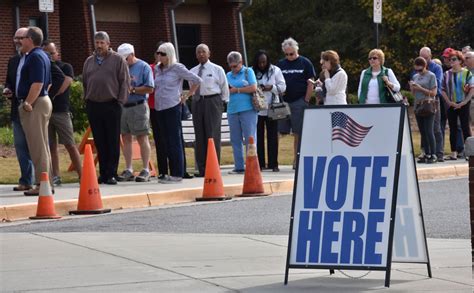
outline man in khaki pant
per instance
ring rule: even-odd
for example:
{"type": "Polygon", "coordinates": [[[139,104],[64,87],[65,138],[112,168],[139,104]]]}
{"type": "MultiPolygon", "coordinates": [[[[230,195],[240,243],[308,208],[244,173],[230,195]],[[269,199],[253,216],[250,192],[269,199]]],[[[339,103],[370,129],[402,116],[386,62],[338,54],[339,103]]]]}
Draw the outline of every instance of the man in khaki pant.
{"type": "Polygon", "coordinates": [[[35,173],[36,187],[24,193],[25,195],[30,196],[39,195],[40,176],[43,171],[49,173],[51,181],[51,158],[48,143],[48,125],[52,110],[52,104],[47,90],[51,82],[51,67],[50,60],[46,53],[40,47],[43,40],[43,34],[40,28],[34,27],[29,27],[26,33],[21,40],[21,45],[20,49],[22,53],[27,54],[20,76],[20,80],[18,86],[18,99],[22,101],[19,107],[19,114],[21,123],[24,130],[31,157],[35,168],[35,173]]]}

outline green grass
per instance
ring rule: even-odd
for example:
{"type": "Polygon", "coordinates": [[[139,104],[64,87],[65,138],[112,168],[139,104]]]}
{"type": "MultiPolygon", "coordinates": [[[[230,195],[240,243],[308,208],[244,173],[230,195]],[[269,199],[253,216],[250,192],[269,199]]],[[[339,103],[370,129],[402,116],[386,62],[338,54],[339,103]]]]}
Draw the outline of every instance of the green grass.
{"type": "MultiPolygon", "coordinates": [[[[19,168],[16,157],[8,157],[6,158],[0,158],[0,163],[2,167],[2,171],[0,175],[0,184],[16,184],[19,176],[19,168]]],[[[280,137],[279,152],[279,165],[291,165],[293,161],[293,137],[289,135],[280,137]]],[[[67,172],[70,161],[67,151],[61,146],[59,150],[60,154],[60,166],[62,181],[65,183],[78,182],[77,175],[75,172],[67,172]]],[[[223,146],[221,153],[221,164],[226,165],[233,164],[232,148],[229,146],[223,146]]],[[[190,171],[194,169],[194,153],[193,149],[187,148],[186,150],[187,166],[190,171]]],[[[414,132],[413,137],[414,147],[416,156],[420,153],[420,136],[418,132],[414,132]]],[[[10,136],[5,128],[0,128],[0,139],[10,136]]],[[[138,171],[141,170],[141,161],[138,160],[133,162],[134,169],[138,171]]],[[[124,162],[123,155],[120,156],[119,173],[123,170],[125,164],[124,162]]],[[[154,147],[152,147],[152,159],[156,167],[156,152],[154,147]]],[[[80,141],[81,137],[80,133],[75,135],[76,141],[80,141]]],[[[448,149],[448,143],[445,144],[445,149],[448,149]]]]}

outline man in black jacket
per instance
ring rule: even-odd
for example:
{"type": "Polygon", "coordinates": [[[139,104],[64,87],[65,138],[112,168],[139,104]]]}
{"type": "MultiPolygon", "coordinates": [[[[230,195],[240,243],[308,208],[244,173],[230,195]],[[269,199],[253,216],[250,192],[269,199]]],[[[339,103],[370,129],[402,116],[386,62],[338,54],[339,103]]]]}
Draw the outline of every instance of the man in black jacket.
{"type": "Polygon", "coordinates": [[[25,60],[25,55],[22,55],[19,50],[21,40],[26,37],[28,28],[21,28],[16,31],[13,39],[17,52],[8,62],[7,75],[3,95],[11,100],[11,116],[14,139],[14,144],[18,161],[20,166],[21,175],[18,186],[13,188],[14,191],[26,191],[31,189],[34,182],[34,167],[30,156],[25,134],[21,125],[18,113],[19,101],[17,97],[17,86],[19,82],[20,74],[22,68],[25,60]]]}

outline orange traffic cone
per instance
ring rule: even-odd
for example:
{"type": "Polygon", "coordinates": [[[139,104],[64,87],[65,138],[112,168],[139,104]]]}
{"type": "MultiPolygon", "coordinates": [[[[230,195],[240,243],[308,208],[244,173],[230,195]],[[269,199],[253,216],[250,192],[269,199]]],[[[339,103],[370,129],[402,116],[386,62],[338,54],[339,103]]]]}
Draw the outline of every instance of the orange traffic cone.
{"type": "Polygon", "coordinates": [[[36,216],[29,218],[32,219],[57,219],[62,218],[56,214],[54,203],[54,200],[48,174],[47,172],[41,172],[41,180],[40,185],[38,202],[36,216]]]}
{"type": "Polygon", "coordinates": [[[254,139],[251,135],[249,138],[247,155],[243,189],[242,194],[235,196],[240,197],[267,196],[272,193],[265,193],[263,185],[263,182],[260,170],[259,162],[257,156],[256,146],[254,140],[254,139]]]}
{"type": "Polygon", "coordinates": [[[92,151],[90,144],[86,144],[85,148],[83,164],[82,173],[80,184],[80,190],[77,208],[77,210],[71,211],[68,213],[77,215],[88,214],[98,214],[107,213],[111,212],[111,209],[103,209],[103,206],[100,191],[98,184],[95,166],[92,151]]]}
{"type": "Polygon", "coordinates": [[[196,201],[208,201],[227,200],[232,198],[224,194],[224,190],[222,176],[220,170],[213,138],[209,138],[208,141],[207,157],[206,162],[205,176],[204,180],[203,195],[201,198],[196,198],[196,201]]]}

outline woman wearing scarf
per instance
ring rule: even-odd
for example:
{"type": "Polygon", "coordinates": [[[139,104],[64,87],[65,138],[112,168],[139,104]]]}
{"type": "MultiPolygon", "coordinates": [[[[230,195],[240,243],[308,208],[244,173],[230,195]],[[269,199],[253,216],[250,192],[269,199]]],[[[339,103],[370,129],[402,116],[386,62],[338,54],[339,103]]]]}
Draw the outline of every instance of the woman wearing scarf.
{"type": "Polygon", "coordinates": [[[389,87],[392,91],[397,92],[400,90],[400,85],[392,70],[383,66],[385,57],[383,51],[378,49],[374,49],[369,52],[369,56],[368,58],[370,66],[369,68],[362,71],[358,90],[359,104],[374,104],[387,103],[386,94],[386,87],[389,87]]]}
{"type": "Polygon", "coordinates": [[[347,104],[346,95],[347,82],[348,78],[346,72],[341,68],[340,63],[340,59],[338,53],[332,50],[330,50],[321,52],[321,57],[320,62],[322,69],[319,80],[315,82],[317,86],[322,88],[322,96],[324,100],[324,105],[336,105],[347,104]]]}

